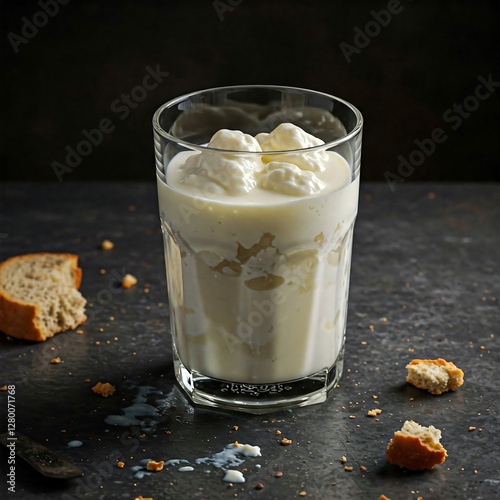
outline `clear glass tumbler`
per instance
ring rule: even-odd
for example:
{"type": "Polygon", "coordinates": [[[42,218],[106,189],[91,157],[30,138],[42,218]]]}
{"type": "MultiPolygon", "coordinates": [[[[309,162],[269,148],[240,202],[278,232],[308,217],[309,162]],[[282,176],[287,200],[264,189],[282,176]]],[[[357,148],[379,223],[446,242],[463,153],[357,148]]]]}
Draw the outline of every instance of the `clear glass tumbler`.
{"type": "Polygon", "coordinates": [[[355,107],[340,98],[309,90],[282,86],[251,85],[214,88],[178,97],[158,108],[153,119],[156,169],[161,225],[163,231],[175,374],[178,382],[194,403],[253,413],[262,413],[323,402],[342,374],[353,229],[357,213],[363,117],[355,107]],[[249,147],[235,149],[231,142],[221,147],[217,141],[207,144],[220,129],[238,130],[257,139],[245,137],[249,147]],[[303,132],[317,138],[299,148],[303,132]],[[262,145],[256,150],[255,139],[262,145]]]}

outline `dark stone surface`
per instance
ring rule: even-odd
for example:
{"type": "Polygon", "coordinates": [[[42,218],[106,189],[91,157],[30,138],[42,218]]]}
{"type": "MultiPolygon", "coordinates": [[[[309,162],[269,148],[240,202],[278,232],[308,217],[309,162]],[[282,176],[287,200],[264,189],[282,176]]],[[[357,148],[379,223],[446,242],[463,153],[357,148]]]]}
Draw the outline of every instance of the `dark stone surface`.
{"type": "MultiPolygon", "coordinates": [[[[289,499],[306,490],[308,498],[378,499],[381,492],[394,499],[491,499],[500,497],[498,386],[500,339],[498,311],[500,187],[491,185],[397,185],[394,193],[384,184],[363,184],[355,236],[345,372],[340,384],[323,405],[263,416],[206,410],[191,406],[175,386],[172,366],[162,248],[154,184],[4,184],[1,188],[0,250],[3,257],[35,251],[64,251],[78,253],[83,271],[82,292],[93,305],[81,336],[72,330],[38,345],[0,337],[0,384],[16,385],[16,416],[18,429],[81,467],[85,473],[82,479],[63,481],[45,479],[19,460],[16,464],[16,499],[132,499],[139,495],[158,499],[245,498],[289,499]],[[387,464],[384,453],[388,440],[407,418],[440,428],[450,458],[432,471],[411,473],[387,464]],[[247,483],[229,488],[221,481],[222,473],[210,466],[196,466],[193,472],[179,473],[176,466],[137,480],[130,469],[144,459],[194,459],[214,454],[236,440],[262,447],[262,457],[245,460],[247,483]],[[466,372],[464,387],[436,398],[405,384],[405,364],[414,357],[443,357],[453,361],[466,372]],[[106,424],[104,419],[130,405],[140,385],[158,388],[147,400],[158,412],[148,427],[119,427],[106,424]],[[89,389],[98,380],[117,384],[115,396],[103,400],[89,389]],[[137,276],[140,284],[126,291],[116,285],[125,271],[137,276]],[[116,243],[114,249],[105,253],[98,246],[105,237],[116,243]],[[383,410],[378,420],[365,416],[375,406],[383,410]],[[339,458],[344,455],[354,471],[346,472],[339,458]],[[77,439],[84,443],[80,448],[67,448],[67,442],[77,439]],[[294,440],[290,447],[278,445],[280,436],[294,440]],[[56,366],[49,363],[57,354],[64,362],[56,366]],[[114,466],[118,457],[126,463],[122,470],[114,466]],[[274,477],[276,471],[283,471],[283,478],[274,477]]],[[[8,454],[3,447],[0,451],[0,475],[6,478],[8,454]]],[[[6,419],[7,395],[0,391],[1,423],[6,419]]],[[[2,479],[0,498],[6,497],[7,483],[2,479]]]]}

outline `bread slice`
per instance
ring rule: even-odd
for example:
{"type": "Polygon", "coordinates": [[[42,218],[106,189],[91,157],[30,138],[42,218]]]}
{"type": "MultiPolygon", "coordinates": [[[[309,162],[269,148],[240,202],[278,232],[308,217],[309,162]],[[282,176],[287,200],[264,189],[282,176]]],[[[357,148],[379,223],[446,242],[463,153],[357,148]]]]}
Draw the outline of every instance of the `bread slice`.
{"type": "Polygon", "coordinates": [[[77,255],[62,253],[37,253],[13,257],[0,264],[0,331],[13,337],[34,341],[43,341],[57,333],[74,328],[86,321],[85,310],[86,300],[78,290],[81,282],[82,272],[77,264],[78,259],[77,255]]]}
{"type": "Polygon", "coordinates": [[[386,456],[388,461],[393,464],[412,470],[420,470],[431,469],[436,465],[443,463],[448,455],[445,449],[440,443],[441,435],[441,431],[432,426],[424,427],[413,421],[406,421],[401,430],[395,432],[386,449],[386,456]]]}
{"type": "Polygon", "coordinates": [[[418,388],[426,390],[432,394],[439,395],[450,390],[454,391],[464,383],[464,372],[460,369],[452,362],[448,362],[440,358],[433,360],[414,359],[406,366],[408,373],[406,381],[418,388]]]}

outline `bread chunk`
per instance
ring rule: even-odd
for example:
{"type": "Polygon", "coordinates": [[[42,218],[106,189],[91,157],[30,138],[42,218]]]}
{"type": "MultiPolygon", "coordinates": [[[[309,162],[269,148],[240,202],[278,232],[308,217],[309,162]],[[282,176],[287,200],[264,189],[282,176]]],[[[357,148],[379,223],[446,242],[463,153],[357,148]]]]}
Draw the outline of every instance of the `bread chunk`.
{"type": "Polygon", "coordinates": [[[439,395],[450,390],[454,391],[463,384],[464,378],[464,372],[452,363],[440,358],[433,360],[414,359],[406,366],[408,373],[406,381],[418,388],[426,390],[432,394],[439,395]]]}
{"type": "Polygon", "coordinates": [[[72,254],[60,253],[35,253],[10,258],[0,264],[0,330],[9,336],[32,341],[44,341],[57,333],[75,328],[86,321],[85,310],[86,300],[78,290],[81,282],[82,270],[78,266],[78,257],[72,254]]]}
{"type": "Polygon", "coordinates": [[[412,470],[420,470],[431,469],[436,465],[443,463],[448,455],[446,450],[440,443],[441,435],[441,431],[433,426],[425,427],[413,421],[406,421],[401,430],[395,432],[386,449],[386,456],[388,461],[393,464],[412,470]]]}

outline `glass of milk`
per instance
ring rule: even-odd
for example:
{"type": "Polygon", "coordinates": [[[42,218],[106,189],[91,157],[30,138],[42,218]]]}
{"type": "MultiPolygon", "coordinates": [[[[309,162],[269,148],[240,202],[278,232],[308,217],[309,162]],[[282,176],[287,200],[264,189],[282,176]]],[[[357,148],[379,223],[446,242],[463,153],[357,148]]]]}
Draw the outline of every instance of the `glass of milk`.
{"type": "Polygon", "coordinates": [[[177,381],[194,403],[254,413],[262,413],[323,402],[342,375],[353,229],[357,212],[363,118],[355,107],[342,99],[316,91],[282,86],[251,85],[215,88],[188,94],[169,101],[157,110],[153,119],[155,155],[160,217],[163,233],[173,349],[173,361],[177,381]]]}

